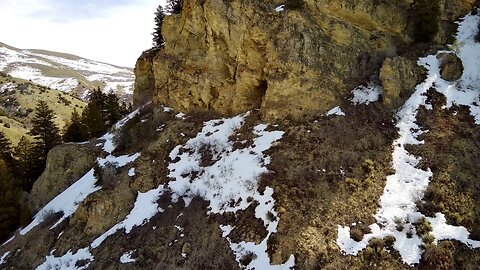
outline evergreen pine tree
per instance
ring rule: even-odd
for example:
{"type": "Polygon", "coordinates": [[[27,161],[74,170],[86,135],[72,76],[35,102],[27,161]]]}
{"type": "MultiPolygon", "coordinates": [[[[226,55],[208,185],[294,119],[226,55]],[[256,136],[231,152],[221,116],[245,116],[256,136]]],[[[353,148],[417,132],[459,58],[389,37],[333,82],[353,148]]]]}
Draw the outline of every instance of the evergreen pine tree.
{"type": "Polygon", "coordinates": [[[33,136],[35,140],[34,146],[30,152],[31,163],[28,169],[29,170],[28,177],[24,181],[24,189],[29,192],[33,184],[43,171],[46,165],[47,155],[50,150],[61,143],[61,137],[59,129],[54,122],[55,114],[48,106],[46,102],[41,100],[37,103],[35,116],[32,120],[32,128],[29,133],[29,134],[33,136]]]}
{"type": "Polygon", "coordinates": [[[113,126],[116,122],[120,120],[122,116],[121,113],[118,96],[112,91],[107,94],[105,98],[106,116],[105,122],[108,127],[109,127],[113,126]]]}
{"type": "Polygon", "coordinates": [[[104,134],[107,130],[108,129],[106,125],[102,116],[102,111],[97,104],[90,102],[84,110],[82,114],[82,122],[86,127],[88,131],[89,138],[98,137],[104,134]]]}
{"type": "Polygon", "coordinates": [[[0,158],[2,159],[11,165],[12,165],[12,159],[13,161],[12,154],[12,145],[9,139],[8,139],[3,131],[0,131],[0,158]]]}
{"type": "Polygon", "coordinates": [[[157,48],[159,48],[163,47],[164,39],[162,33],[162,26],[165,15],[163,8],[160,4],[156,9],[155,15],[154,22],[155,20],[154,32],[152,33],[153,39],[153,46],[157,48]]]}
{"type": "Polygon", "coordinates": [[[172,14],[180,14],[182,10],[183,6],[183,0],[167,0],[167,9],[166,7],[167,12],[171,13],[172,14]]]}
{"type": "Polygon", "coordinates": [[[0,159],[0,227],[0,242],[4,242],[10,235],[14,231],[19,227],[20,219],[20,213],[19,211],[20,207],[19,202],[20,196],[20,192],[19,188],[15,184],[15,180],[13,175],[8,168],[7,164],[4,160],[0,159]]]}
{"type": "Polygon", "coordinates": [[[27,191],[33,184],[39,174],[41,164],[39,164],[39,158],[37,157],[38,153],[35,153],[34,148],[31,142],[24,136],[23,136],[17,145],[14,149],[13,153],[15,160],[15,174],[22,183],[22,188],[27,191]]]}
{"type": "Polygon", "coordinates": [[[85,141],[89,139],[87,127],[82,123],[82,120],[75,108],[71,116],[70,122],[66,128],[63,136],[63,140],[66,142],[81,142],[85,141]]]}
{"type": "Polygon", "coordinates": [[[49,150],[50,151],[54,147],[60,144],[61,142],[60,130],[54,122],[55,117],[54,111],[49,108],[46,101],[41,100],[37,102],[35,118],[32,121],[32,128],[29,133],[31,135],[35,138],[36,142],[35,143],[37,148],[40,152],[40,155],[45,161],[49,150]]]}
{"type": "Polygon", "coordinates": [[[0,232],[0,244],[10,237],[13,232],[21,226],[25,226],[31,219],[31,212],[28,206],[22,199],[22,193],[18,182],[7,163],[0,158],[0,232]]]}
{"type": "Polygon", "coordinates": [[[88,99],[89,103],[93,103],[102,111],[102,115],[106,110],[106,95],[101,91],[99,87],[96,88],[98,89],[95,89],[89,92],[88,99]]]}

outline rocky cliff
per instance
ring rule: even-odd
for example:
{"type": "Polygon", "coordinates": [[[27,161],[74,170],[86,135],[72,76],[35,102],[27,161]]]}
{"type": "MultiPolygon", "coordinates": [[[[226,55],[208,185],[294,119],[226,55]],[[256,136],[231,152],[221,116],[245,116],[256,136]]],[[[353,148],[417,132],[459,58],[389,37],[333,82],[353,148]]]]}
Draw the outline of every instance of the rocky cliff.
{"type": "MultiPolygon", "coordinates": [[[[135,89],[136,101],[148,100],[152,97],[155,103],[164,104],[180,110],[213,110],[223,114],[232,115],[258,107],[266,118],[298,117],[326,112],[357,86],[378,78],[378,71],[386,59],[401,55],[413,55],[418,49],[413,44],[418,39],[439,44],[445,43],[454,20],[473,8],[475,0],[457,1],[378,1],[316,1],[312,0],[262,1],[236,0],[232,1],[212,0],[186,0],[181,14],[169,16],[164,21],[162,32],[165,39],[165,47],[155,53],[144,54],[138,61],[136,68],[137,83],[135,89]],[[426,24],[439,31],[421,29],[426,24]],[[438,9],[437,13],[431,11],[438,9]]],[[[389,99],[398,99],[398,92],[388,93],[389,99]]],[[[391,88],[385,81],[387,92],[391,88]]]]}

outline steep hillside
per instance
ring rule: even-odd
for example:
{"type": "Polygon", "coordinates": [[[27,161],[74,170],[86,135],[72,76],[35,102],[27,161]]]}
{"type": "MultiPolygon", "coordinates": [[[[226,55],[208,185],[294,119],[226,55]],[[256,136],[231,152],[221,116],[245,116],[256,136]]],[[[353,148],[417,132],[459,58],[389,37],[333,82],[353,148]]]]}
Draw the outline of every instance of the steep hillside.
{"type": "Polygon", "coordinates": [[[0,130],[5,132],[7,136],[14,143],[18,142],[22,136],[27,136],[28,131],[31,127],[31,120],[34,116],[34,110],[38,100],[45,100],[51,109],[53,109],[57,117],[55,122],[61,129],[68,122],[74,109],[77,109],[80,113],[86,105],[83,101],[68,94],[62,91],[49,89],[43,86],[21,79],[12,77],[4,73],[0,73],[0,130]]]}
{"type": "Polygon", "coordinates": [[[102,137],[86,143],[61,145],[49,153],[46,170],[34,185],[28,200],[36,213],[29,225],[20,229],[0,247],[0,267],[7,269],[219,269],[277,270],[298,269],[425,269],[429,270],[477,269],[480,264],[480,174],[480,14],[472,1],[315,1],[311,0],[278,2],[258,0],[184,0],[183,13],[167,17],[164,22],[165,47],[144,53],[136,65],[135,101],[139,107],[102,137]],[[391,46],[397,48],[390,54],[381,54],[382,50],[391,46]]]}
{"type": "Polygon", "coordinates": [[[132,69],[128,68],[115,66],[83,58],[73,55],[42,50],[29,49],[29,50],[15,48],[7,45],[0,42],[0,71],[8,74],[12,76],[31,81],[46,87],[63,91],[84,98],[87,90],[99,87],[105,91],[114,91],[126,101],[130,101],[133,90],[134,75],[132,69]]]}

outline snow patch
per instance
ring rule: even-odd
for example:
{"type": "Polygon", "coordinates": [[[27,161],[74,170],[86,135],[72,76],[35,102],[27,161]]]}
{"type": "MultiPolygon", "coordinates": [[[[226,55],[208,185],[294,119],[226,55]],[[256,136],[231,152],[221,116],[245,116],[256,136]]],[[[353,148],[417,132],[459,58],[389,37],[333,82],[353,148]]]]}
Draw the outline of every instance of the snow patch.
{"type": "Polygon", "coordinates": [[[87,197],[102,188],[95,186],[96,181],[93,168],[71,186],[52,200],[35,215],[33,221],[26,227],[20,231],[20,235],[24,235],[45,220],[45,217],[53,213],[63,213],[63,216],[51,227],[54,228],[75,212],[82,201],[87,197]]]}
{"type": "Polygon", "coordinates": [[[448,225],[443,214],[438,212],[434,217],[426,217],[421,213],[417,211],[416,202],[422,199],[432,176],[430,169],[424,170],[417,168],[421,158],[414,156],[407,152],[406,145],[416,145],[425,143],[417,139],[419,135],[426,133],[416,123],[418,109],[422,106],[431,109],[426,103],[426,94],[429,89],[433,88],[447,97],[447,108],[455,104],[468,106],[477,123],[480,124],[479,113],[479,97],[480,77],[478,65],[480,61],[480,45],[473,40],[478,31],[479,16],[468,15],[460,25],[457,38],[461,44],[458,49],[458,53],[464,62],[464,73],[458,84],[441,80],[439,64],[435,54],[419,59],[419,64],[425,67],[428,71],[427,79],[416,87],[415,91],[405,104],[397,113],[397,126],[400,137],[394,141],[393,162],[394,174],[387,177],[387,182],[380,200],[380,208],[375,216],[377,223],[369,226],[372,232],[365,235],[361,241],[357,242],[351,239],[349,227],[338,226],[337,244],[345,254],[356,255],[368,245],[368,241],[373,238],[382,238],[393,235],[396,239],[394,247],[400,254],[404,262],[411,265],[419,262],[421,258],[423,241],[415,233],[410,239],[406,233],[415,232],[414,223],[424,217],[432,226],[432,234],[435,238],[435,243],[447,239],[457,240],[472,248],[480,248],[480,241],[469,240],[469,233],[465,227],[448,225]],[[401,231],[396,230],[398,222],[405,228],[401,231]]]}
{"type": "Polygon", "coordinates": [[[181,120],[185,119],[185,116],[187,116],[183,113],[181,112],[177,114],[174,116],[178,119],[183,119],[181,120]]]}
{"type": "Polygon", "coordinates": [[[36,270],[50,270],[54,269],[71,270],[80,270],[87,269],[93,259],[94,259],[92,255],[89,251],[87,247],[83,249],[79,249],[76,253],[72,253],[72,251],[68,251],[64,256],[60,257],[56,257],[52,255],[47,256],[45,262],[37,267],[36,270]],[[82,266],[77,268],[77,263],[81,261],[86,263],[82,266]]]}
{"type": "Polygon", "coordinates": [[[158,213],[165,211],[158,206],[157,202],[161,195],[163,195],[163,185],[155,189],[154,189],[144,193],[139,192],[134,207],[126,218],[121,222],[117,224],[93,241],[90,248],[96,248],[101,245],[104,240],[109,236],[114,235],[118,230],[124,229],[127,234],[136,226],[141,226],[145,224],[154,216],[158,213]]]}
{"type": "Polygon", "coordinates": [[[345,116],[345,114],[341,109],[339,106],[336,107],[328,111],[325,115],[328,116],[336,115],[341,116],[345,116]]]}
{"type": "Polygon", "coordinates": [[[6,262],[6,258],[10,255],[11,252],[7,251],[7,252],[3,254],[0,258],[0,265],[4,264],[6,262]]]}
{"type": "Polygon", "coordinates": [[[295,265],[295,259],[294,254],[290,256],[288,261],[280,265],[271,265],[269,256],[267,250],[268,246],[267,246],[270,236],[277,231],[279,219],[278,214],[274,209],[275,201],[272,196],[273,194],[273,188],[267,187],[263,195],[255,194],[254,200],[258,201],[259,203],[255,210],[255,216],[263,221],[268,233],[261,243],[257,245],[255,242],[247,242],[243,241],[239,243],[233,243],[228,236],[233,229],[231,226],[220,226],[223,232],[222,236],[228,240],[230,244],[230,247],[234,252],[237,262],[240,262],[244,257],[252,254],[254,255],[252,260],[246,267],[246,269],[284,270],[293,268],[295,265]],[[267,217],[270,212],[271,218],[267,217]]]}
{"type": "Polygon", "coordinates": [[[194,196],[200,196],[210,202],[209,213],[217,213],[234,212],[248,208],[254,200],[259,203],[255,210],[255,215],[262,220],[268,232],[267,236],[259,245],[249,242],[233,243],[227,236],[233,228],[226,225],[220,227],[223,231],[223,236],[227,238],[239,264],[244,255],[252,253],[256,255],[246,269],[289,269],[294,266],[295,260],[293,254],[285,264],[279,265],[270,265],[270,260],[267,251],[267,242],[271,235],[277,231],[278,217],[274,207],[273,190],[268,186],[263,194],[258,193],[258,176],[269,171],[266,167],[270,162],[270,158],[262,153],[269,149],[274,143],[282,138],[284,131],[266,131],[268,126],[263,124],[254,127],[253,132],[256,136],[252,145],[241,149],[234,149],[233,142],[229,141],[229,137],[243,125],[248,114],[226,119],[214,120],[206,122],[202,130],[196,137],[189,140],[185,145],[176,147],[170,154],[170,158],[175,161],[169,165],[169,177],[175,179],[167,184],[172,192],[172,198],[174,202],[181,198],[188,205],[194,196]],[[211,157],[211,165],[201,166],[202,157],[208,150],[211,157]]]}
{"type": "Polygon", "coordinates": [[[133,252],[134,251],[129,251],[125,253],[120,257],[120,261],[122,264],[131,263],[135,262],[136,260],[131,257],[133,252]]]}
{"type": "Polygon", "coordinates": [[[285,9],[285,5],[279,5],[281,6],[277,6],[275,9],[276,12],[283,12],[285,9]]]}
{"type": "Polygon", "coordinates": [[[378,101],[380,97],[383,93],[383,89],[378,83],[374,82],[370,82],[365,86],[359,86],[352,90],[353,98],[352,96],[351,102],[355,105],[365,104],[368,105],[369,103],[378,101]]]}

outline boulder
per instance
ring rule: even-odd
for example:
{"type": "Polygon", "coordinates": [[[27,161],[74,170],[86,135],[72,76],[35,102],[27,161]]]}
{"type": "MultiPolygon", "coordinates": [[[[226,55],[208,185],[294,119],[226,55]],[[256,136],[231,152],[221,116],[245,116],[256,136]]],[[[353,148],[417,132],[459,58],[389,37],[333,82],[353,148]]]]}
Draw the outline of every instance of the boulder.
{"type": "Polygon", "coordinates": [[[461,78],[461,77],[463,73],[463,65],[461,60],[456,54],[452,53],[442,53],[437,56],[437,58],[439,61],[441,78],[447,81],[455,81],[461,78]]]}
{"type": "Polygon", "coordinates": [[[418,83],[420,78],[419,74],[421,70],[414,62],[402,57],[395,57],[393,58],[387,58],[382,65],[379,76],[384,92],[383,102],[388,106],[392,108],[395,108],[401,105],[406,98],[414,91],[416,86],[418,83]]]}

